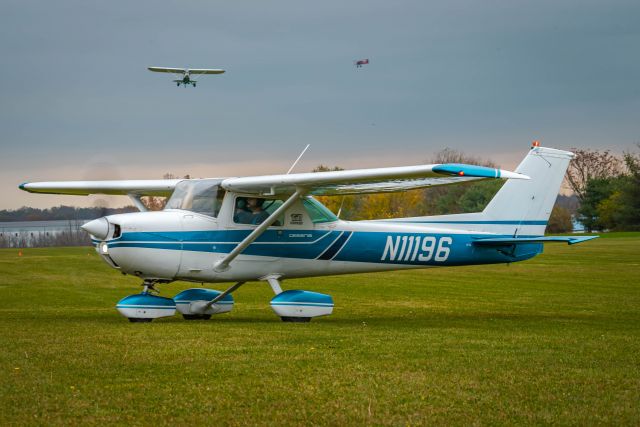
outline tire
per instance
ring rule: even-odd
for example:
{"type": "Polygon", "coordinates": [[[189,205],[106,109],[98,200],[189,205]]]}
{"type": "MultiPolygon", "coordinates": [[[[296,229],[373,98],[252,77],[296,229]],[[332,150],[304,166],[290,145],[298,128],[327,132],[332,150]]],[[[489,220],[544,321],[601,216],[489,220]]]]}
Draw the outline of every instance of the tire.
{"type": "Polygon", "coordinates": [[[202,315],[194,314],[196,315],[183,314],[183,318],[186,320],[209,320],[211,317],[211,315],[202,315]]]}
{"type": "Polygon", "coordinates": [[[307,323],[311,321],[311,317],[291,317],[283,316],[281,318],[283,322],[302,323],[307,323]]]}

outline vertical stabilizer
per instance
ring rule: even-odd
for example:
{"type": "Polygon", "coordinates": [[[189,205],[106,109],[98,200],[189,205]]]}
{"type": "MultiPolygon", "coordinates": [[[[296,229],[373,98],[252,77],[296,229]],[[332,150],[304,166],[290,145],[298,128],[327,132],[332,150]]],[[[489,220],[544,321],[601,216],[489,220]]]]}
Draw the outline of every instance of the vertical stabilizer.
{"type": "Polygon", "coordinates": [[[533,147],[517,168],[516,172],[527,175],[532,179],[528,180],[508,180],[489,203],[482,213],[484,221],[505,225],[504,230],[508,229],[514,236],[521,235],[543,235],[570,160],[575,156],[571,152],[542,147],[533,147]]]}

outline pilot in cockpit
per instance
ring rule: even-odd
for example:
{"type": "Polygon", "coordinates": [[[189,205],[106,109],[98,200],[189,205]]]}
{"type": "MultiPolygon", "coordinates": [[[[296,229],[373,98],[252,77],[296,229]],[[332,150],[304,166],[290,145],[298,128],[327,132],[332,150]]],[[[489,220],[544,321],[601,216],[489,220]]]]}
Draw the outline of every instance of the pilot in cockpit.
{"type": "Polygon", "coordinates": [[[240,197],[236,199],[236,206],[234,216],[234,222],[241,224],[251,224],[256,225],[260,224],[269,217],[269,213],[263,209],[263,205],[266,199],[249,197],[248,198],[240,197]]]}

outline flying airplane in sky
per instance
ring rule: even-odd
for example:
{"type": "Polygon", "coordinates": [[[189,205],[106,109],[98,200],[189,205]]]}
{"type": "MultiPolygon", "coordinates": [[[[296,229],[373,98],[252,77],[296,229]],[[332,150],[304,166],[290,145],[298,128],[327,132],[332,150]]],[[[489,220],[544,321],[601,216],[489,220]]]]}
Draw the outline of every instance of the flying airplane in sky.
{"type": "Polygon", "coordinates": [[[369,59],[363,59],[355,61],[354,61],[356,68],[362,68],[363,65],[368,65],[369,63],[369,59]]]}
{"type": "Polygon", "coordinates": [[[332,313],[334,302],[330,295],[302,290],[282,290],[281,281],[293,278],[391,270],[515,262],[529,259],[542,252],[544,242],[579,243],[595,237],[545,236],[544,232],[572,153],[534,145],[514,172],[465,164],[435,164],[399,167],[227,178],[153,180],[39,182],[21,184],[20,189],[35,193],[85,195],[94,194],[129,195],[141,212],[111,215],[88,222],[83,227],[90,235],[98,253],[108,265],[124,274],[137,275],[143,282],[143,293],[128,296],[116,304],[117,310],[131,321],[148,321],[180,312],[185,319],[208,319],[213,314],[228,312],[234,304],[232,293],[248,281],[267,281],[275,294],[269,305],[285,321],[304,321],[332,313]],[[393,192],[488,179],[506,179],[505,183],[482,212],[461,214],[360,221],[342,221],[312,196],[393,192]],[[234,282],[224,291],[203,288],[188,289],[171,298],[159,297],[156,286],[177,280],[203,283],[234,282]],[[147,212],[140,196],[169,196],[164,211],[147,212]]]}
{"type": "Polygon", "coordinates": [[[221,74],[225,72],[225,70],[219,69],[200,69],[178,68],[156,67],[148,67],[149,71],[168,73],[181,74],[184,76],[180,79],[172,80],[177,84],[178,88],[182,83],[185,87],[190,84],[195,88],[197,81],[190,78],[191,75],[204,74],[221,74]]]}

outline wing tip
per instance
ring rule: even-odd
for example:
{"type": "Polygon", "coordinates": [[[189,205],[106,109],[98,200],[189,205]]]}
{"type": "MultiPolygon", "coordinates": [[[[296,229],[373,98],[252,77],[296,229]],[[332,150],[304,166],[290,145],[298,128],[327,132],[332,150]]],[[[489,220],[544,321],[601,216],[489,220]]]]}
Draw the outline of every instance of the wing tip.
{"type": "Polygon", "coordinates": [[[28,191],[28,189],[26,189],[26,185],[30,184],[28,183],[30,182],[24,182],[18,185],[19,189],[24,191],[28,191]]]}
{"type": "Polygon", "coordinates": [[[531,179],[529,176],[513,172],[500,169],[482,166],[453,163],[446,163],[444,164],[439,164],[433,167],[433,172],[445,175],[456,176],[463,176],[479,178],[510,179],[531,179]]]}

